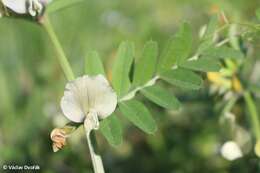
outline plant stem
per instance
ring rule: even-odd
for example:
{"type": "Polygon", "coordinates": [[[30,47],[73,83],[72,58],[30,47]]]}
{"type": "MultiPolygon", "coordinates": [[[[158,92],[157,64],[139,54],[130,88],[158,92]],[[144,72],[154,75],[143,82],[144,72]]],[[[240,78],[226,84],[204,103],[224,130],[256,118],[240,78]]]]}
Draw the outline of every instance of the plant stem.
{"type": "Polygon", "coordinates": [[[255,136],[255,138],[258,140],[260,140],[260,127],[258,114],[256,106],[252,97],[252,96],[249,91],[246,91],[244,94],[245,101],[248,108],[249,113],[250,115],[251,121],[253,128],[252,126],[255,136]]]}
{"type": "Polygon", "coordinates": [[[103,164],[101,156],[97,155],[94,150],[90,135],[90,133],[86,133],[87,140],[89,148],[90,153],[93,166],[94,172],[97,173],[105,173],[103,164]]]}
{"type": "Polygon", "coordinates": [[[84,126],[86,135],[89,148],[89,150],[91,157],[92,162],[94,170],[94,173],[105,173],[103,164],[102,159],[99,155],[95,153],[91,138],[91,137],[95,137],[91,135],[91,133],[93,130],[97,130],[99,127],[99,121],[97,115],[97,113],[90,112],[86,117],[86,119],[84,121],[84,126]]]}
{"type": "Polygon", "coordinates": [[[154,85],[159,78],[159,76],[157,75],[155,76],[150,80],[143,85],[138,87],[134,89],[124,96],[117,101],[120,102],[126,101],[131,99],[135,96],[137,92],[147,87],[152,86],[154,85]]]}
{"type": "MultiPolygon", "coordinates": [[[[43,25],[47,32],[55,48],[58,55],[57,57],[65,75],[68,81],[74,80],[75,79],[74,74],[70,65],[68,61],[61,45],[54,31],[50,21],[49,20],[47,15],[46,15],[43,22],[43,25]]],[[[88,144],[90,152],[91,157],[92,159],[92,163],[94,168],[94,172],[97,173],[104,173],[104,170],[102,160],[100,156],[96,154],[95,154],[90,136],[90,129],[86,134],[88,144]]],[[[85,127],[85,129],[86,129],[90,127],[85,127]]]]}
{"type": "Polygon", "coordinates": [[[233,107],[238,99],[238,97],[237,96],[233,96],[226,104],[221,114],[222,115],[223,115],[228,112],[230,112],[233,107]]]}
{"type": "Polygon", "coordinates": [[[51,23],[47,15],[44,17],[43,25],[49,36],[52,42],[57,53],[57,57],[61,66],[62,69],[67,79],[68,80],[70,81],[74,79],[75,78],[71,67],[60,43],[55,33],[51,23]]]}

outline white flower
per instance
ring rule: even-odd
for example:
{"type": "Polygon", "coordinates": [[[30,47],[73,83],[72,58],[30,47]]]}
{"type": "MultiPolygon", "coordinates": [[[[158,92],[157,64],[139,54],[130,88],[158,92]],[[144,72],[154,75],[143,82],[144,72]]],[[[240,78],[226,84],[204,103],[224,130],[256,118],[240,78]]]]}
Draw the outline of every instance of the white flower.
{"type": "Polygon", "coordinates": [[[9,8],[15,12],[21,14],[25,14],[27,12],[26,5],[26,1],[24,0],[2,0],[2,2],[5,6],[9,8]]]}
{"type": "Polygon", "coordinates": [[[31,16],[35,16],[43,11],[44,5],[51,2],[51,0],[2,0],[3,5],[7,7],[16,13],[21,14],[25,14],[29,13],[31,16]]]}
{"type": "Polygon", "coordinates": [[[117,103],[117,97],[115,93],[104,76],[100,75],[94,76],[92,77],[87,75],[78,78],[73,81],[69,82],[66,86],[65,90],[64,95],[61,100],[61,108],[65,116],[71,121],[79,123],[84,121],[86,117],[91,118],[96,118],[96,121],[98,121],[97,117],[103,119],[113,113],[116,107],[117,103]]]}
{"type": "Polygon", "coordinates": [[[227,141],[229,142],[224,143],[222,147],[221,148],[221,155],[226,159],[232,161],[242,157],[243,155],[243,154],[240,148],[236,142],[232,141],[227,141]]]}

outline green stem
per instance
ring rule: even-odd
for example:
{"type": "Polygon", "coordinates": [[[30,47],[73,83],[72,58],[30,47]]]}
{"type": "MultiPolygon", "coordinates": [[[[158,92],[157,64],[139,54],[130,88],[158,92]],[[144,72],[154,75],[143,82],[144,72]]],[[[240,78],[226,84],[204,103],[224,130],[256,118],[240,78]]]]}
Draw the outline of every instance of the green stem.
{"type": "Polygon", "coordinates": [[[255,138],[258,140],[260,140],[260,127],[258,114],[256,106],[252,97],[252,96],[249,91],[246,91],[244,94],[245,101],[248,108],[249,113],[250,115],[251,121],[253,128],[252,126],[255,136],[255,138]]]}
{"type": "Polygon", "coordinates": [[[43,25],[49,36],[57,53],[57,57],[61,66],[62,69],[66,77],[69,81],[74,79],[75,78],[71,67],[60,43],[55,33],[51,23],[47,15],[44,17],[43,25]]]}
{"type": "MultiPolygon", "coordinates": [[[[56,50],[58,57],[57,55],[60,64],[67,79],[68,80],[70,81],[75,79],[74,74],[70,65],[68,61],[61,45],[55,33],[50,21],[49,20],[47,15],[46,15],[43,22],[43,25],[49,36],[56,50]]],[[[92,161],[94,168],[94,172],[97,173],[104,173],[104,170],[102,160],[100,156],[95,154],[94,151],[92,144],[91,138],[90,137],[90,133],[87,133],[87,140],[89,144],[90,154],[91,152],[92,161]]]]}
{"type": "Polygon", "coordinates": [[[235,104],[238,98],[239,97],[235,96],[233,97],[228,101],[223,110],[221,114],[222,115],[223,115],[228,112],[230,112],[233,107],[235,104]]]}

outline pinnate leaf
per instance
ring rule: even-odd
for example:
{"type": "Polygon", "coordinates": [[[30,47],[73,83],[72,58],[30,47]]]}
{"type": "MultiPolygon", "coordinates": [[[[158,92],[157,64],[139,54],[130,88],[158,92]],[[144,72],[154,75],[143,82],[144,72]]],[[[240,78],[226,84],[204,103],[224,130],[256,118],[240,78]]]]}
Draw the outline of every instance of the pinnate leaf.
{"type": "Polygon", "coordinates": [[[118,96],[120,97],[127,93],[130,87],[131,83],[130,84],[129,74],[133,60],[134,54],[134,47],[133,43],[128,42],[124,42],[120,44],[116,57],[116,59],[114,63],[112,74],[112,85],[118,96]]]}
{"type": "Polygon", "coordinates": [[[256,16],[260,21],[260,9],[259,7],[256,11],[256,16]]]}
{"type": "Polygon", "coordinates": [[[141,93],[150,100],[155,103],[167,109],[170,109],[175,110],[180,108],[180,103],[176,97],[171,93],[165,89],[159,86],[155,85],[141,90],[141,93]]]}
{"type": "Polygon", "coordinates": [[[155,121],[151,115],[148,109],[140,102],[136,100],[129,100],[131,101],[127,101],[120,103],[119,102],[119,106],[120,110],[125,117],[136,126],[145,132],[149,134],[150,134],[154,133],[157,129],[157,126],[155,121]]]}
{"type": "Polygon", "coordinates": [[[152,78],[155,72],[157,61],[158,51],[158,47],[157,43],[153,41],[150,41],[145,44],[142,55],[141,56],[138,60],[137,58],[135,64],[134,79],[133,83],[135,86],[139,86],[144,84],[152,78]]]}
{"type": "Polygon", "coordinates": [[[207,26],[206,32],[205,33],[203,39],[211,39],[211,41],[213,37],[215,32],[218,27],[218,16],[217,14],[212,16],[211,17],[209,23],[207,26]]]}
{"type": "Polygon", "coordinates": [[[92,51],[88,53],[85,60],[85,73],[89,75],[96,75],[100,74],[105,75],[104,68],[101,60],[97,52],[96,51],[92,51]]]}
{"type": "Polygon", "coordinates": [[[203,81],[200,76],[195,73],[191,71],[186,69],[179,68],[174,70],[170,70],[166,72],[164,72],[161,76],[161,78],[169,83],[184,89],[193,89],[195,90],[201,88],[203,81]]]}
{"type": "Polygon", "coordinates": [[[202,57],[197,60],[195,60],[187,61],[181,64],[180,66],[184,68],[197,71],[206,72],[215,72],[219,71],[221,67],[219,61],[215,60],[217,59],[211,58],[202,57]]]}
{"type": "Polygon", "coordinates": [[[122,142],[122,128],[121,124],[119,120],[114,113],[107,118],[103,120],[102,121],[100,125],[100,130],[101,132],[107,140],[112,146],[117,146],[121,144],[122,142]]]}
{"type": "Polygon", "coordinates": [[[236,59],[240,59],[244,57],[243,53],[241,51],[237,50],[224,46],[220,47],[212,47],[208,49],[203,52],[202,51],[202,55],[203,55],[214,58],[223,59],[227,58],[236,59]]]}
{"type": "Polygon", "coordinates": [[[176,65],[181,62],[186,60],[188,57],[191,51],[192,43],[192,34],[190,26],[186,23],[184,23],[178,31],[168,42],[160,58],[159,72],[162,72],[170,69],[175,65],[176,65]]]}

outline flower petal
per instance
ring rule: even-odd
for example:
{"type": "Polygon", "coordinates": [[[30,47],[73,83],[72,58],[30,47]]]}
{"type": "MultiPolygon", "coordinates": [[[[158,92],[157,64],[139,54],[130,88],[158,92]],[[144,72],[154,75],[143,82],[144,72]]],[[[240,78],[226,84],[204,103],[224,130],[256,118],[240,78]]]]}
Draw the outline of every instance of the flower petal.
{"type": "Polygon", "coordinates": [[[95,111],[100,118],[105,118],[111,114],[115,110],[117,103],[117,97],[115,93],[104,76],[100,75],[92,77],[86,75],[78,78],[76,80],[72,81],[66,85],[66,89],[63,97],[61,103],[61,107],[65,116],[72,121],[77,122],[83,122],[86,115],[91,111],[95,111]]]}
{"type": "Polygon", "coordinates": [[[39,0],[41,3],[45,5],[51,3],[53,1],[51,0],[39,0]]]}
{"type": "Polygon", "coordinates": [[[115,109],[117,104],[117,96],[116,94],[110,86],[108,82],[103,75],[99,75],[94,78],[92,87],[94,88],[91,90],[95,91],[95,95],[93,99],[95,101],[93,109],[96,111],[97,111],[98,116],[103,119],[105,118],[114,112],[115,109]]]}
{"type": "Polygon", "coordinates": [[[15,12],[20,14],[24,14],[27,13],[26,4],[26,0],[2,0],[2,2],[5,6],[9,8],[15,12]]]}
{"type": "MultiPolygon", "coordinates": [[[[85,117],[85,112],[84,114],[81,104],[80,106],[79,96],[77,90],[78,90],[76,84],[75,84],[71,82],[66,85],[66,89],[64,93],[64,95],[61,100],[61,108],[63,112],[64,115],[70,120],[77,123],[82,122],[83,122],[85,117]]],[[[77,81],[74,82],[77,83],[77,81]]]]}

